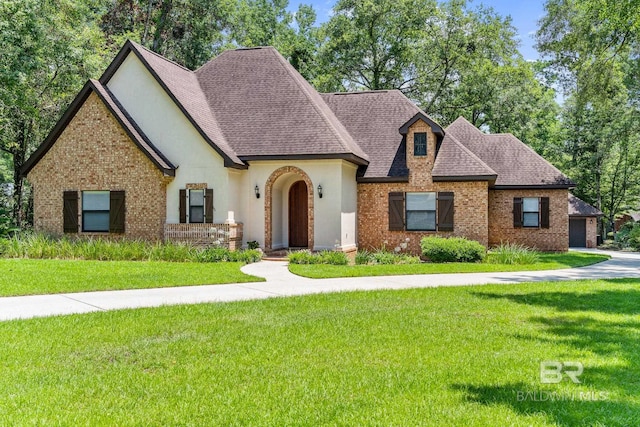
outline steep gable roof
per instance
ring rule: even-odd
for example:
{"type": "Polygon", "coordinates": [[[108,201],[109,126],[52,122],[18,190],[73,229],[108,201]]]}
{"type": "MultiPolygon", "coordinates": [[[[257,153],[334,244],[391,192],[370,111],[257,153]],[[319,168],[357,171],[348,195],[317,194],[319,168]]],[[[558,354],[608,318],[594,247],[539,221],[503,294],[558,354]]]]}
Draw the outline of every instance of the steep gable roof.
{"type": "Polygon", "coordinates": [[[357,164],[368,164],[368,156],[359,146],[314,88],[272,47],[264,47],[226,51],[200,68],[195,73],[211,110],[214,111],[224,135],[239,157],[244,160],[279,158],[345,158],[357,164]]]}
{"type": "Polygon", "coordinates": [[[152,75],[205,140],[210,145],[223,157],[226,166],[240,168],[247,167],[239,158],[224,136],[213,113],[208,104],[207,100],[202,91],[195,73],[153,52],[134,42],[128,41],[100,79],[101,83],[106,85],[122,63],[130,53],[134,53],[152,75]]]}
{"type": "Polygon", "coordinates": [[[96,80],[89,80],[73,101],[45,140],[29,158],[21,168],[21,175],[26,176],[42,157],[50,150],[69,123],[75,116],[91,93],[95,93],[104,104],[135,144],[160,171],[169,176],[175,176],[175,167],[151,142],[122,106],[118,103],[109,90],[96,80]]]}
{"type": "Polygon", "coordinates": [[[453,136],[498,174],[494,188],[570,188],[576,186],[571,180],[528,146],[511,134],[485,134],[461,116],[445,129],[447,135],[453,136]]]}

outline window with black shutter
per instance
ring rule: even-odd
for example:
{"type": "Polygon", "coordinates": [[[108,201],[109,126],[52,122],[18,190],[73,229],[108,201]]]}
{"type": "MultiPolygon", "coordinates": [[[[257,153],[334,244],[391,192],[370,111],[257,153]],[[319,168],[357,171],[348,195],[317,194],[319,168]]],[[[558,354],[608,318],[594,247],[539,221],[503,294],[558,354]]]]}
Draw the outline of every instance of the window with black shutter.
{"type": "Polygon", "coordinates": [[[523,198],[514,198],[514,206],[513,210],[514,226],[516,228],[549,228],[550,224],[550,205],[549,197],[527,197],[523,198]]]}
{"type": "Polygon", "coordinates": [[[214,215],[214,196],[213,189],[179,189],[179,223],[213,223],[214,215]]]}
{"type": "Polygon", "coordinates": [[[453,231],[454,227],[454,192],[411,192],[407,193],[399,192],[390,192],[389,195],[389,231],[453,231]]]}
{"type": "MultiPolygon", "coordinates": [[[[126,208],[124,191],[94,190],[81,191],[82,232],[125,233],[125,216],[126,208]]],[[[64,232],[78,232],[78,192],[74,191],[64,192],[64,232]]]]}

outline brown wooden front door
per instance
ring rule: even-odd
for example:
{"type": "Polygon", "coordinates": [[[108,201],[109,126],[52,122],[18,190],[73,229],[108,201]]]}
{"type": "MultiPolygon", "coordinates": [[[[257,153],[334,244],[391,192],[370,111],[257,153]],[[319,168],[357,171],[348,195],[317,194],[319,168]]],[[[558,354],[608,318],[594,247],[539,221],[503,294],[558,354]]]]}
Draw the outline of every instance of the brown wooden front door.
{"type": "Polygon", "coordinates": [[[289,191],[289,247],[302,248],[308,247],[308,201],[307,186],[304,181],[296,181],[291,187],[289,191]]]}

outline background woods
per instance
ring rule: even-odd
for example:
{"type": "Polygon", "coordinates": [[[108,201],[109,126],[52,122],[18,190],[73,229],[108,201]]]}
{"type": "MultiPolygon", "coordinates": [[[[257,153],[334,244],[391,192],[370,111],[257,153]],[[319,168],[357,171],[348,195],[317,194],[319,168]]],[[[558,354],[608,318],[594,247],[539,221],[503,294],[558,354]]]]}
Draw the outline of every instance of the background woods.
{"type": "Polygon", "coordinates": [[[328,21],[319,24],[313,6],[303,5],[291,13],[287,0],[7,0],[0,3],[0,211],[2,220],[22,227],[29,221],[29,189],[18,170],[32,151],[38,146],[88,78],[97,78],[127,38],[131,39],[193,70],[228,48],[273,45],[320,91],[399,89],[445,127],[460,114],[487,133],[511,132],[563,170],[578,184],[575,194],[605,211],[605,227],[610,227],[616,214],[640,208],[640,113],[640,0],[548,0],[537,30],[538,49],[543,59],[536,62],[525,61],[519,51],[517,34],[511,20],[480,4],[457,0],[338,0],[328,21]]]}

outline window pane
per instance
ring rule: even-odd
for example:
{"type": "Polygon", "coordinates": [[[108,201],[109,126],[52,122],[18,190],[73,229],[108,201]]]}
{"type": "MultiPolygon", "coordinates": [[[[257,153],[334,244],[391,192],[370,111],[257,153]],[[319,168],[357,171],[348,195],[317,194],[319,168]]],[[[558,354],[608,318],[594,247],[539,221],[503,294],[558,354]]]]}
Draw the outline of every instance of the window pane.
{"type": "Polygon", "coordinates": [[[82,191],[82,204],[83,210],[104,210],[108,211],[110,207],[110,202],[109,191],[82,191]]]}
{"type": "Polygon", "coordinates": [[[526,227],[536,227],[539,225],[538,222],[538,214],[537,212],[529,213],[525,212],[523,215],[523,226],[526,227]]]}
{"type": "Polygon", "coordinates": [[[436,192],[430,192],[428,193],[406,193],[406,211],[417,210],[436,210],[436,192]]]}
{"type": "Polygon", "coordinates": [[[204,204],[204,190],[190,190],[189,195],[189,202],[190,206],[203,206],[204,204]]]}
{"type": "Polygon", "coordinates": [[[189,222],[192,223],[203,223],[204,221],[204,210],[203,206],[192,206],[190,207],[190,211],[189,222]]]}
{"type": "Polygon", "coordinates": [[[524,198],[523,201],[523,211],[526,212],[538,212],[539,210],[539,205],[538,198],[524,198]]]}
{"type": "Polygon", "coordinates": [[[436,215],[435,211],[407,211],[407,230],[436,230],[436,215]]]}
{"type": "Polygon", "coordinates": [[[107,211],[105,212],[83,212],[83,231],[109,232],[109,212],[107,211]]]}
{"type": "Polygon", "coordinates": [[[417,156],[423,156],[427,154],[427,147],[426,143],[427,139],[426,137],[426,133],[415,133],[414,136],[414,155],[417,156]]]}

